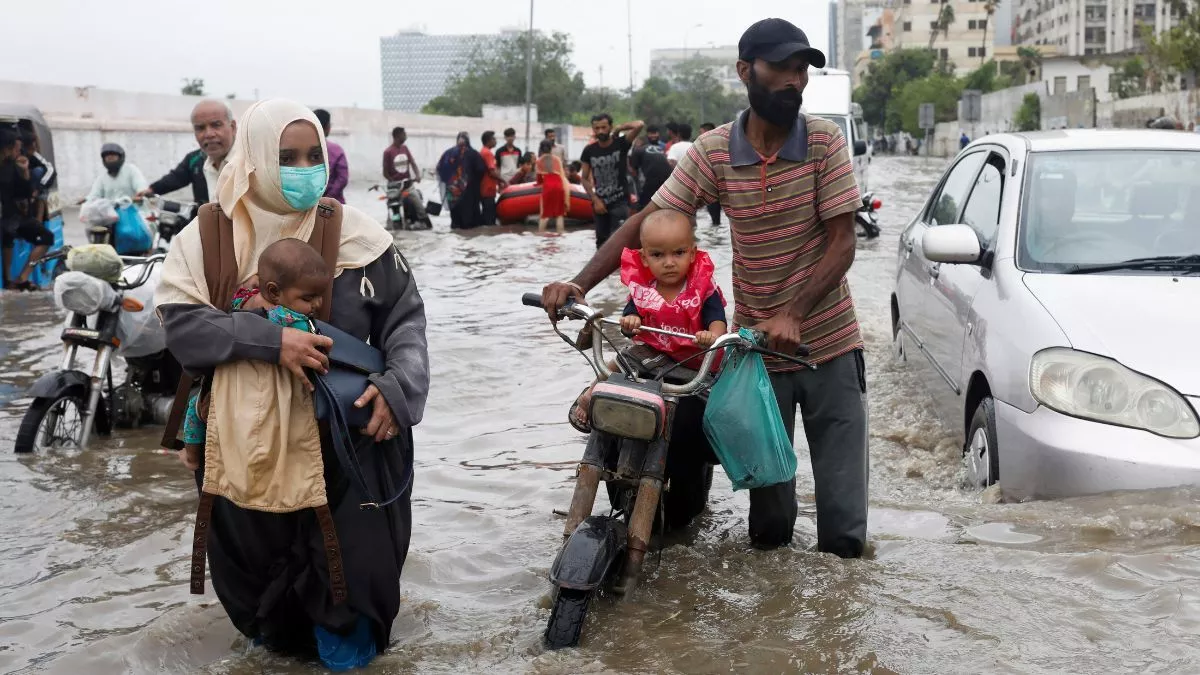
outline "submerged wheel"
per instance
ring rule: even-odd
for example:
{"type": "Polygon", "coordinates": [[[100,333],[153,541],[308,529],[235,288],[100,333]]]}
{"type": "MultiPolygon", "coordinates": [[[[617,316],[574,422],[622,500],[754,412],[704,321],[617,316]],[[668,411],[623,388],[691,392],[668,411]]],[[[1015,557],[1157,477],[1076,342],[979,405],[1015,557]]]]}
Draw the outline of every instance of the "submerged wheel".
{"type": "Polygon", "coordinates": [[[579,641],[589,605],[593,592],[570,589],[559,589],[544,636],[546,647],[552,650],[577,646],[579,641]]]}
{"type": "Polygon", "coordinates": [[[81,391],[69,390],[53,398],[36,398],[26,412],[19,427],[14,447],[15,453],[28,453],[58,448],[78,447],[82,439],[85,408],[81,391]]]}
{"type": "Polygon", "coordinates": [[[979,403],[968,427],[963,452],[963,460],[966,472],[966,483],[969,488],[984,489],[997,482],[999,477],[994,399],[985,396],[979,403]]]}

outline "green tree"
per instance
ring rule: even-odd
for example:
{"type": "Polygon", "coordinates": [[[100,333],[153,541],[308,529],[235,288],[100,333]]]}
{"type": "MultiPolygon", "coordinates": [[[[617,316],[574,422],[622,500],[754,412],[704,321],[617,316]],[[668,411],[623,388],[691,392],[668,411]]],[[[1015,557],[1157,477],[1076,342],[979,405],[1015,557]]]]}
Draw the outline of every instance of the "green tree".
{"type": "MultiPolygon", "coordinates": [[[[483,104],[520,105],[525,102],[527,32],[503,36],[492,48],[479,47],[474,50],[458,77],[451,82],[444,94],[431,100],[423,109],[425,113],[470,116],[481,116],[483,104]]],[[[538,107],[539,117],[548,120],[570,119],[585,88],[582,76],[572,65],[572,43],[567,33],[555,32],[551,34],[535,33],[533,39],[533,79],[532,100],[538,107]]]]}
{"type": "Polygon", "coordinates": [[[984,59],[987,52],[987,28],[999,4],[999,0],[985,0],[984,7],[986,14],[983,24],[983,36],[981,39],[981,45],[979,53],[981,66],[984,62],[984,59]]]}
{"type": "Polygon", "coordinates": [[[1019,131],[1036,131],[1040,129],[1040,97],[1035,93],[1028,93],[1023,98],[1021,107],[1018,110],[1014,120],[1014,124],[1019,131]]]}
{"type": "Polygon", "coordinates": [[[935,54],[925,49],[899,49],[887,53],[881,58],[870,63],[860,85],[855,90],[852,98],[862,106],[865,121],[872,126],[881,127],[890,133],[899,130],[900,124],[898,112],[889,115],[889,110],[894,98],[906,83],[926,77],[934,71],[935,54]]]}
{"type": "Polygon", "coordinates": [[[1001,73],[999,64],[993,60],[985,63],[964,77],[963,89],[976,89],[984,93],[988,93],[1013,86],[1013,80],[1011,76],[1001,73]]]}
{"type": "Polygon", "coordinates": [[[1111,88],[1118,99],[1124,99],[1144,94],[1147,73],[1144,61],[1139,57],[1135,56],[1125,61],[1116,68],[1110,77],[1110,84],[1111,88]]]}
{"type": "Polygon", "coordinates": [[[954,11],[948,0],[940,0],[940,8],[932,30],[931,30],[929,42],[929,49],[933,50],[938,34],[941,33],[947,38],[950,26],[954,23],[955,19],[954,11]]]}
{"type": "Polygon", "coordinates": [[[204,80],[200,78],[183,78],[183,85],[181,88],[181,94],[186,95],[201,96],[205,95],[204,86],[204,80]]]}
{"type": "Polygon", "coordinates": [[[935,107],[935,118],[937,122],[947,122],[957,119],[957,104],[963,89],[963,81],[948,75],[936,73],[924,78],[906,83],[890,105],[894,107],[897,117],[889,121],[898,122],[897,128],[888,129],[892,131],[902,129],[913,135],[919,135],[924,132],[919,125],[919,106],[923,103],[933,103],[935,107]]]}
{"type": "Polygon", "coordinates": [[[1178,16],[1174,26],[1156,36],[1148,26],[1143,26],[1142,37],[1146,45],[1147,73],[1156,86],[1171,76],[1179,74],[1194,74],[1200,70],[1200,0],[1168,0],[1168,4],[1178,16]]]}

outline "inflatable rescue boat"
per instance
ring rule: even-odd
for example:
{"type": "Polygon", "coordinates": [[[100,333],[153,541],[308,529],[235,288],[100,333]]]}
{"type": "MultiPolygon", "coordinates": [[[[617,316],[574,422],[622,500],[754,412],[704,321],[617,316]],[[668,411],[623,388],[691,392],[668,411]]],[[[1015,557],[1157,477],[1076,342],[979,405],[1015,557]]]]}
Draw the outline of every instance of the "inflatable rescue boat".
{"type": "MultiPolygon", "coordinates": [[[[496,207],[497,218],[501,224],[521,224],[529,218],[537,219],[540,209],[542,186],[535,183],[523,183],[510,186],[500,192],[496,207]]],[[[593,219],[592,205],[583,188],[578,185],[570,184],[571,193],[566,219],[591,223],[593,219]]]]}

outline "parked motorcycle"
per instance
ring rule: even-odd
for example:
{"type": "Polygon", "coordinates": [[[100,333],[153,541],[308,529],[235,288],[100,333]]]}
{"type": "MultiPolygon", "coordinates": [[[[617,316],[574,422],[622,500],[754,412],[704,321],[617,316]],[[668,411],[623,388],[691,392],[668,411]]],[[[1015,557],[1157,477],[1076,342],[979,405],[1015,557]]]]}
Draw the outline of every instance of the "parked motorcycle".
{"type": "Polygon", "coordinates": [[[171,239],[196,217],[199,206],[196,202],[170,200],[160,197],[151,198],[152,211],[147,220],[156,226],[153,251],[166,252],[169,248],[171,239]]]}
{"type": "MultiPolygon", "coordinates": [[[[423,230],[432,228],[432,223],[427,210],[423,196],[416,182],[411,179],[400,181],[388,182],[385,193],[380,199],[386,199],[388,214],[387,228],[391,230],[423,230]]],[[[376,185],[370,189],[375,190],[380,187],[376,185]]]]}
{"type": "MultiPolygon", "coordinates": [[[[119,257],[125,267],[118,282],[108,282],[80,271],[65,272],[55,280],[56,303],[69,314],[61,336],[65,349],[61,367],[40,377],[29,390],[33,400],[19,425],[14,449],[18,454],[65,447],[85,449],[93,433],[108,435],[112,428],[134,428],[146,424],[165,424],[182,371],[175,359],[165,349],[165,338],[153,310],[153,294],[157,281],[156,269],[165,256],[161,254],[148,257],[119,257]],[[116,386],[113,381],[112,364],[114,356],[124,357],[127,367],[124,383],[116,386]],[[96,352],[90,371],[75,367],[80,348],[96,352]]],[[[67,255],[65,251],[50,257],[67,255]]]]}
{"type": "MultiPolygon", "coordinates": [[[[583,319],[591,328],[591,355],[579,339],[573,341],[555,326],[554,331],[587,359],[602,381],[593,392],[589,412],[592,430],[576,473],[576,483],[564,529],[564,542],[550,570],[549,579],[558,590],[543,639],[550,650],[577,645],[590,601],[599,593],[610,591],[628,598],[636,587],[653,532],[682,527],[704,510],[712,480],[713,465],[702,462],[685,463],[696,468],[667,468],[671,454],[694,452],[701,438],[702,398],[721,375],[710,375],[714,358],[724,350],[744,350],[773,355],[812,368],[800,358],[773,353],[734,332],[719,337],[706,352],[697,371],[676,365],[649,371],[617,352],[621,373],[610,374],[603,353],[603,324],[621,325],[588,306],[572,302],[560,310],[559,318],[583,319]],[[591,515],[600,481],[605,481],[612,509],[608,515],[591,515]]],[[[542,308],[541,294],[527,293],[521,298],[524,305],[542,308]]],[[[689,335],[645,327],[639,330],[695,339],[689,335]]],[[[808,348],[802,345],[798,354],[807,356],[808,348]]]]}
{"type": "Polygon", "coordinates": [[[881,208],[882,204],[881,200],[874,197],[874,193],[868,192],[862,196],[862,206],[855,214],[856,224],[861,231],[858,236],[870,239],[878,237],[881,232],[876,211],[881,208]]]}

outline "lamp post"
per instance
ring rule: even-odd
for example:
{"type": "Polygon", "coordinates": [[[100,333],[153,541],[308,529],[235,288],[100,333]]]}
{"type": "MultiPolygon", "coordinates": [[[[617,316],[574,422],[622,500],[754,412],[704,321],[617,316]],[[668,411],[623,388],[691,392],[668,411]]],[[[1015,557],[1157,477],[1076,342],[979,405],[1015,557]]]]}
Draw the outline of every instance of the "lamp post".
{"type": "Polygon", "coordinates": [[[531,140],[531,115],[532,93],[532,57],[534,34],[533,24],[534,18],[534,0],[530,0],[530,19],[527,39],[526,60],[526,81],[525,104],[525,147],[528,148],[531,140]]]}
{"type": "Polygon", "coordinates": [[[683,47],[684,56],[683,54],[683,60],[687,60],[690,58],[688,54],[688,43],[691,29],[699,28],[703,27],[704,24],[698,23],[689,27],[685,31],[685,35],[683,47]]]}

